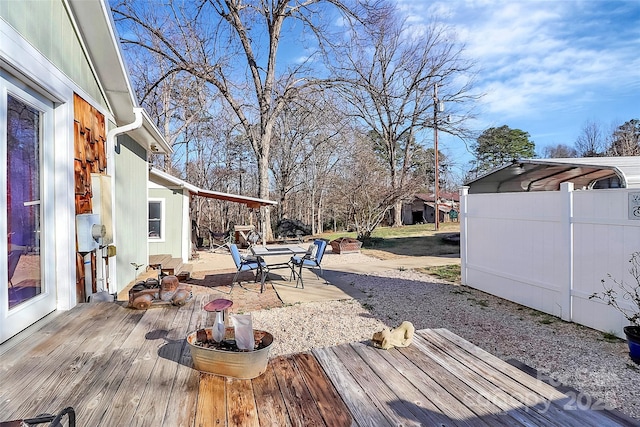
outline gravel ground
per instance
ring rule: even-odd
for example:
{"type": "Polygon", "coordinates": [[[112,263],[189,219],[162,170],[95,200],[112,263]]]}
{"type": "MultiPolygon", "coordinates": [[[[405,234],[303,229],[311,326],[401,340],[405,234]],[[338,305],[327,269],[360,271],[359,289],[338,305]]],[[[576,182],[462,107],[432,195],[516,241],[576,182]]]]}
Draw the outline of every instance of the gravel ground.
{"type": "MultiPolygon", "coordinates": [[[[374,332],[386,327],[395,327],[405,320],[412,322],[417,329],[432,328],[445,328],[503,359],[516,359],[559,381],[580,391],[579,399],[602,399],[611,407],[640,420],[640,367],[629,359],[626,341],[609,342],[602,333],[576,324],[564,322],[556,318],[467,287],[454,285],[414,271],[389,270],[385,272],[367,275],[345,274],[344,280],[367,294],[366,299],[302,304],[253,312],[254,327],[269,330],[274,336],[275,340],[272,356],[292,353],[350,342],[370,339],[374,332]]],[[[343,262],[369,263],[376,260],[361,254],[352,254],[348,257],[326,257],[323,263],[330,266],[343,262]]]]}

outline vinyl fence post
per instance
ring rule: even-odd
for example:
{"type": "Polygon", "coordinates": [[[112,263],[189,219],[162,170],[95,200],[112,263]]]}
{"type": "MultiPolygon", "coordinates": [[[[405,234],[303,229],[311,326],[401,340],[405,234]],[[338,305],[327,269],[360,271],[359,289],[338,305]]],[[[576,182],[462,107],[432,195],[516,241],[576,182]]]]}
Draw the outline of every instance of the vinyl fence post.
{"type": "Polygon", "coordinates": [[[467,207],[469,186],[464,186],[459,189],[460,209],[459,215],[460,231],[460,246],[461,268],[461,282],[463,285],[467,285],[467,272],[466,268],[467,258],[467,217],[468,209],[467,207]]]}
{"type": "Polygon", "coordinates": [[[574,250],[573,215],[573,201],[574,183],[566,182],[560,184],[560,190],[562,197],[562,212],[561,225],[562,233],[561,240],[564,244],[563,253],[566,262],[560,264],[564,266],[564,270],[560,277],[560,285],[561,293],[560,298],[561,316],[562,320],[568,321],[572,321],[573,296],[574,280],[574,250]]]}

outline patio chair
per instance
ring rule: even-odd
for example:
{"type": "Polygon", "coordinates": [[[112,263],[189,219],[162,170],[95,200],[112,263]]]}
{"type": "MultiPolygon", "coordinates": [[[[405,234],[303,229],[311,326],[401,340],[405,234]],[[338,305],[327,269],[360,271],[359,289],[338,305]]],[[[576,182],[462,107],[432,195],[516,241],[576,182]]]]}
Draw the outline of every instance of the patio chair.
{"type": "MultiPolygon", "coordinates": [[[[237,246],[235,243],[229,244],[229,249],[237,269],[236,273],[231,284],[231,288],[230,293],[232,290],[236,280],[241,272],[248,271],[256,270],[255,282],[257,282],[259,277],[262,273],[262,269],[267,267],[265,263],[254,258],[245,257],[241,255],[237,246]]],[[[240,281],[237,283],[240,284],[240,281]]]]}
{"type": "Polygon", "coordinates": [[[255,231],[251,230],[247,236],[247,241],[249,244],[249,248],[256,245],[262,238],[262,233],[255,231]]]}
{"type": "Polygon", "coordinates": [[[233,235],[229,232],[223,233],[218,233],[210,232],[210,247],[209,252],[216,252],[217,250],[221,250],[228,251],[230,244],[234,243],[233,235]]]}
{"type": "Polygon", "coordinates": [[[71,407],[67,407],[56,415],[46,414],[38,415],[37,417],[25,419],[2,422],[0,424],[11,426],[33,426],[46,423],[50,427],[62,427],[63,417],[67,416],[67,423],[68,427],[76,427],[76,415],[74,409],[71,407]]]}
{"type": "Polygon", "coordinates": [[[296,278],[296,286],[297,288],[299,283],[303,289],[304,285],[302,275],[302,269],[305,268],[313,269],[317,267],[320,271],[320,276],[322,276],[322,269],[321,262],[327,245],[327,241],[322,239],[316,239],[308,252],[303,257],[295,256],[291,257],[292,271],[293,278],[296,278]],[[298,271],[295,271],[297,267],[298,271]]]}

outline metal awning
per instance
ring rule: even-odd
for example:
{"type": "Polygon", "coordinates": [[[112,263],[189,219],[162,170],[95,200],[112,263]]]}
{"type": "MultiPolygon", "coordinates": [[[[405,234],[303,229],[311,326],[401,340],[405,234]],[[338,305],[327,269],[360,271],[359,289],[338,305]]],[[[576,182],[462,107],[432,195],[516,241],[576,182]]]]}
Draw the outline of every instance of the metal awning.
{"type": "Polygon", "coordinates": [[[181,179],[159,170],[155,168],[151,168],[149,171],[150,178],[154,177],[158,180],[163,181],[165,185],[171,185],[186,189],[193,195],[210,198],[229,201],[244,204],[251,208],[259,208],[262,206],[277,205],[277,202],[269,200],[233,194],[201,189],[181,179]]]}
{"type": "Polygon", "coordinates": [[[191,193],[203,197],[229,201],[238,203],[242,203],[246,205],[251,208],[258,208],[261,206],[273,205],[277,205],[277,202],[269,200],[238,195],[207,190],[198,189],[197,193],[196,191],[191,193]]]}
{"type": "Polygon", "coordinates": [[[564,182],[572,182],[576,189],[592,189],[599,182],[613,178],[620,188],[640,188],[640,157],[592,157],[586,158],[528,159],[515,160],[511,163],[464,184],[469,187],[469,194],[510,192],[547,191],[556,191],[560,189],[560,184],[564,182]]]}

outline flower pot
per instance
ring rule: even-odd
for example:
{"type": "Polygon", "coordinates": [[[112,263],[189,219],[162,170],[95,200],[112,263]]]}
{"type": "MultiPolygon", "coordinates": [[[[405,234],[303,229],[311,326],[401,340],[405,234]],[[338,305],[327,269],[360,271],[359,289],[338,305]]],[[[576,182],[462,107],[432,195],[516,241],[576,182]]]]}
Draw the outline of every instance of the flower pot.
{"type": "Polygon", "coordinates": [[[355,253],[360,252],[362,242],[356,239],[346,237],[342,237],[344,238],[339,238],[332,241],[330,243],[333,253],[341,254],[348,253],[355,253]]]}
{"type": "Polygon", "coordinates": [[[631,358],[635,363],[640,364],[640,326],[628,326],[624,328],[624,332],[627,338],[628,345],[629,349],[629,354],[631,358]]]}
{"type": "MultiPolygon", "coordinates": [[[[200,371],[227,377],[243,379],[252,379],[258,377],[266,371],[273,337],[270,333],[263,331],[253,329],[255,341],[261,343],[261,348],[253,351],[246,351],[240,352],[223,350],[212,348],[206,348],[195,344],[197,340],[197,331],[190,333],[187,338],[195,368],[200,371]]],[[[234,339],[233,328],[226,328],[225,339],[234,339]]],[[[213,335],[212,328],[204,328],[209,340],[213,335]]]]}

